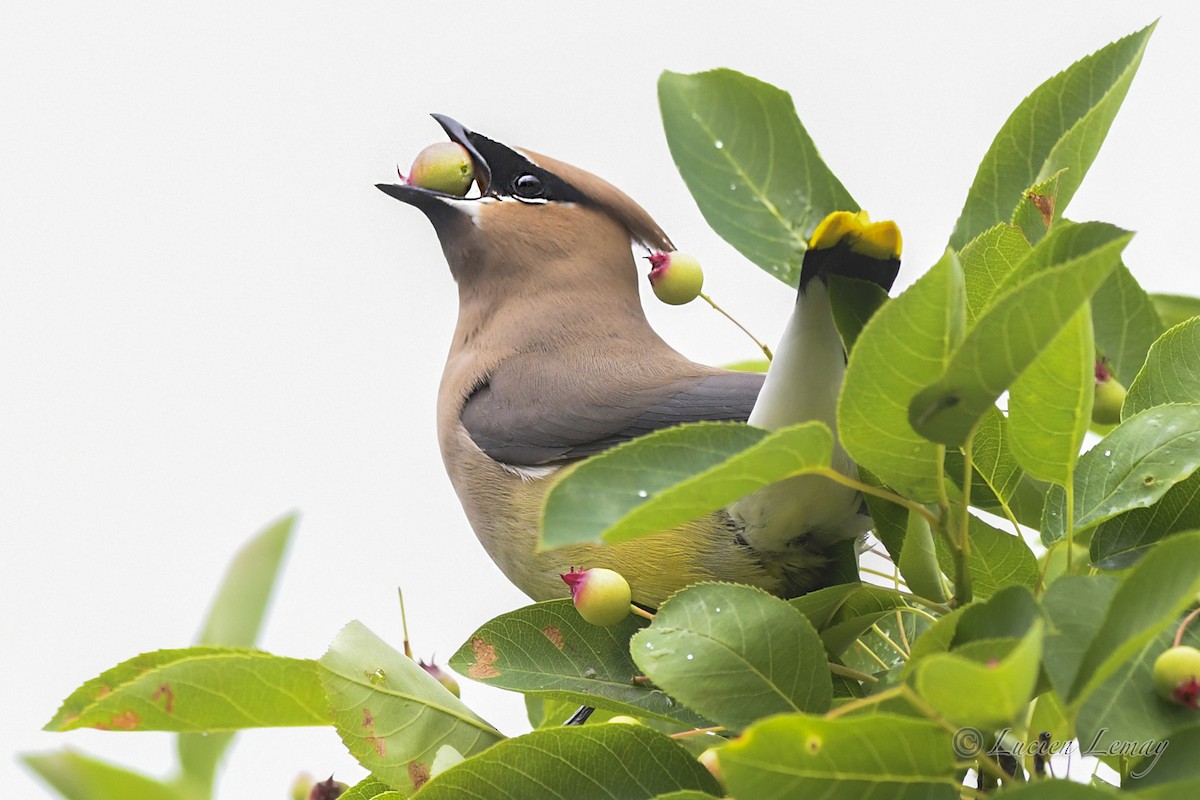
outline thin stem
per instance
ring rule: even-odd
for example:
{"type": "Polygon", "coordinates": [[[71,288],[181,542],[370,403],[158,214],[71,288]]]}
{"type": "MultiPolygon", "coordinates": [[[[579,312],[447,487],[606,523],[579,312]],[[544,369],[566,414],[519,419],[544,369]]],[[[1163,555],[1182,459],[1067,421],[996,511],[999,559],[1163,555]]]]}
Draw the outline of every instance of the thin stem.
{"type": "Polygon", "coordinates": [[[884,661],[869,647],[860,640],[862,639],[857,639],[854,644],[862,651],[864,652],[873,660],[885,671],[892,668],[884,661]]]}
{"type": "MultiPolygon", "coordinates": [[[[953,735],[961,729],[947,720],[905,683],[898,687],[902,696],[926,717],[953,735]]],[[[994,777],[1003,780],[1011,778],[999,765],[995,760],[981,752],[977,756],[979,767],[994,777]]]]}
{"type": "Polygon", "coordinates": [[[867,684],[874,685],[878,683],[878,679],[871,675],[842,665],[829,662],[828,665],[831,673],[867,684]]]}
{"type": "Polygon", "coordinates": [[[635,615],[652,621],[656,618],[654,614],[632,603],[630,607],[630,612],[635,615]]]}
{"type": "Polygon", "coordinates": [[[1068,574],[1072,574],[1073,549],[1074,503],[1074,480],[1068,480],[1064,487],[1065,493],[1065,526],[1067,546],[1066,563],[1066,569],[1068,574]]]}
{"type": "Polygon", "coordinates": [[[895,591],[901,591],[900,586],[905,584],[896,580],[895,574],[884,572],[867,567],[860,567],[860,572],[891,580],[895,591]]]}
{"type": "MultiPolygon", "coordinates": [[[[911,613],[924,618],[932,624],[937,622],[938,618],[930,614],[922,609],[911,606],[896,608],[897,612],[904,612],[911,613]]],[[[950,609],[946,607],[946,613],[949,613],[950,609]]]]}
{"type": "Polygon", "coordinates": [[[900,636],[902,645],[908,654],[911,655],[911,644],[908,639],[904,623],[904,619],[900,609],[898,607],[895,611],[898,631],[900,636]]]}
{"type": "Polygon", "coordinates": [[[413,655],[410,643],[403,597],[402,588],[397,587],[400,608],[403,636],[403,646],[404,652],[407,658],[412,659],[413,655]]]}
{"type": "Polygon", "coordinates": [[[957,571],[955,585],[955,597],[959,606],[964,605],[972,601],[972,589],[969,568],[970,542],[969,529],[970,515],[969,511],[972,476],[972,451],[974,430],[968,436],[963,448],[964,464],[964,473],[962,495],[962,511],[959,523],[959,547],[961,554],[962,568],[957,571]]]}
{"type": "Polygon", "coordinates": [[[885,643],[889,646],[900,656],[906,660],[910,657],[909,652],[898,645],[876,624],[872,624],[871,630],[884,640],[885,643]]]}
{"type": "Polygon", "coordinates": [[[869,485],[845,475],[831,468],[825,467],[812,470],[812,473],[821,475],[845,486],[855,489],[864,494],[875,496],[901,506],[926,518],[933,527],[939,523],[938,517],[922,505],[882,488],[869,485]]]}
{"type": "Polygon", "coordinates": [[[769,361],[773,359],[773,354],[769,347],[752,334],[749,330],[730,314],[712,300],[710,296],[702,292],[698,296],[705,301],[715,310],[724,316],[734,324],[753,341],[758,346],[769,361]]]}
{"type": "Polygon", "coordinates": [[[1188,625],[1200,615],[1200,608],[1197,608],[1187,615],[1180,624],[1176,632],[1173,645],[1178,648],[1181,645],[1182,639],[1188,625]]]}
{"type": "Polygon", "coordinates": [[[681,739],[693,736],[714,733],[719,733],[726,730],[726,726],[712,726],[714,727],[699,728],[670,734],[670,738],[675,739],[681,739]]]}
{"type": "Polygon", "coordinates": [[[903,696],[903,691],[906,687],[902,685],[881,692],[851,701],[831,710],[824,715],[824,719],[834,719],[861,709],[903,696]]]}

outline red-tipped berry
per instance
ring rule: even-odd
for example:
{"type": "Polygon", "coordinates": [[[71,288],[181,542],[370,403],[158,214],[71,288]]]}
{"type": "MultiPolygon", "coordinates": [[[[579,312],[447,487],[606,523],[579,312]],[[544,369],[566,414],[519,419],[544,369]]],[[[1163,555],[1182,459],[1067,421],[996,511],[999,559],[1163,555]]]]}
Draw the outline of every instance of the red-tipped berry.
{"type": "Polygon", "coordinates": [[[616,625],[629,615],[631,604],[631,589],[624,577],[613,570],[602,568],[595,568],[579,571],[572,568],[570,572],[560,575],[571,589],[573,601],[581,616],[589,623],[604,627],[616,625]]]}
{"type": "Polygon", "coordinates": [[[1121,411],[1126,395],[1126,389],[1113,375],[1106,360],[1102,358],[1095,361],[1095,390],[1092,417],[1093,422],[1098,425],[1117,425],[1121,420],[1121,411]]]}
{"type": "Polygon", "coordinates": [[[1176,646],[1165,651],[1157,657],[1153,667],[1153,679],[1156,690],[1159,696],[1169,701],[1195,709],[1200,710],[1200,650],[1190,646],[1176,646]]]}
{"type": "Polygon", "coordinates": [[[439,683],[456,697],[461,697],[459,684],[452,674],[443,669],[434,662],[427,663],[422,660],[418,660],[418,664],[431,676],[435,678],[439,683]]]}
{"type": "Polygon", "coordinates": [[[337,781],[331,776],[326,780],[313,785],[308,796],[309,800],[335,800],[348,790],[349,786],[343,782],[337,781]]]}
{"type": "Polygon", "coordinates": [[[655,252],[647,258],[651,264],[651,270],[648,276],[655,295],[663,302],[674,305],[681,305],[689,302],[699,296],[703,285],[703,270],[695,257],[680,251],[674,251],[669,253],[655,252]]]}
{"type": "Polygon", "coordinates": [[[422,150],[414,159],[409,175],[405,180],[412,185],[443,192],[457,196],[464,196],[474,180],[474,168],[473,163],[466,149],[456,142],[441,142],[430,145],[422,150]]]}

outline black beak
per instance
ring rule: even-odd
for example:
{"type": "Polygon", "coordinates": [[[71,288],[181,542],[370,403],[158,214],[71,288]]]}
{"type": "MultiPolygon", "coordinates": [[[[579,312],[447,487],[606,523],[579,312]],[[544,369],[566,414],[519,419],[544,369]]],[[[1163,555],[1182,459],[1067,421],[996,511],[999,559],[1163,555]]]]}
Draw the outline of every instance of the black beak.
{"type": "MultiPolygon", "coordinates": [[[[465,149],[472,160],[475,172],[475,179],[480,188],[481,195],[486,195],[490,192],[492,181],[491,169],[487,159],[481,152],[480,148],[486,149],[501,148],[506,151],[513,152],[507,148],[470,131],[457,121],[445,115],[435,113],[430,115],[441,125],[450,140],[460,145],[465,149]]],[[[406,183],[392,184],[376,184],[377,188],[392,197],[401,201],[415,206],[428,213],[433,209],[445,205],[443,199],[461,200],[461,198],[441,192],[406,183]]]]}

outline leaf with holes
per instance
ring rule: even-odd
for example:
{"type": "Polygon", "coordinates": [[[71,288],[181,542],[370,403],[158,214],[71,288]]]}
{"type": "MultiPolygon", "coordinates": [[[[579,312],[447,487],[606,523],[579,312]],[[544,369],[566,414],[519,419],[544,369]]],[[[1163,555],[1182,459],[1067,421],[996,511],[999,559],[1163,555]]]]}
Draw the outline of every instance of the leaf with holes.
{"type": "Polygon", "coordinates": [[[483,751],[504,738],[411,659],[396,651],[359,622],[351,622],[341,631],[319,661],[321,678],[335,728],[352,755],[378,778],[407,793],[428,782],[435,758],[442,747],[450,747],[466,758],[483,751]]]}
{"type": "Polygon", "coordinates": [[[949,244],[959,249],[981,232],[999,222],[1008,222],[1025,189],[1065,169],[1059,180],[1053,216],[1057,221],[1077,190],[1100,147],[1136,73],[1149,38],[1154,29],[1153,24],[1082,59],[1038,87],[1013,112],[1001,128],[978,169],[949,244]]]}
{"type": "MultiPolygon", "coordinates": [[[[1126,420],[1079,458],[1074,481],[1075,503],[1075,530],[1086,529],[1133,509],[1147,508],[1157,502],[1175,485],[1185,480],[1200,467],[1200,403],[1158,405],[1126,420]]],[[[1065,494],[1057,490],[1048,495],[1042,534],[1046,543],[1060,540],[1065,533],[1065,494]]]]}
{"type": "Polygon", "coordinates": [[[867,716],[827,719],[798,714],[779,716],[759,722],[720,750],[720,765],[731,796],[761,800],[785,800],[802,797],[819,797],[831,800],[861,800],[865,797],[885,797],[891,800],[951,800],[960,796],[955,757],[949,734],[932,721],[879,713],[867,716]]]}
{"type": "Polygon", "coordinates": [[[84,684],[67,698],[45,730],[62,731],[85,728],[122,731],[153,730],[184,732],[232,731],[245,728],[326,725],[329,720],[314,661],[286,658],[259,651],[211,647],[195,647],[142,654],[111,669],[84,684]]]}
{"type": "Polygon", "coordinates": [[[634,716],[650,716],[691,726],[703,726],[709,723],[685,707],[673,702],[662,690],[633,679],[642,673],[629,654],[629,638],[647,625],[645,620],[632,615],[614,627],[599,627],[584,621],[569,599],[541,602],[498,616],[481,626],[450,659],[450,666],[462,674],[488,685],[558,701],[603,708],[634,716]]]}

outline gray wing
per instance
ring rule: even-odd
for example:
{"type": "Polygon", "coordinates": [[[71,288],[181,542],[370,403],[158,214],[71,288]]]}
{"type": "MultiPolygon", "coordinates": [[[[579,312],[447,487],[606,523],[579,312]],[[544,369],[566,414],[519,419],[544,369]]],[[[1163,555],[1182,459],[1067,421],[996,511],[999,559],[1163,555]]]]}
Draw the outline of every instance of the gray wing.
{"type": "Polygon", "coordinates": [[[461,413],[461,421],[474,442],[493,460],[519,466],[536,466],[584,458],[656,430],[694,421],[746,421],[762,386],[764,375],[760,373],[727,372],[683,379],[671,383],[607,398],[602,402],[579,397],[567,401],[529,391],[518,392],[533,400],[519,404],[510,402],[488,382],[481,385],[469,397],[461,413]]]}

